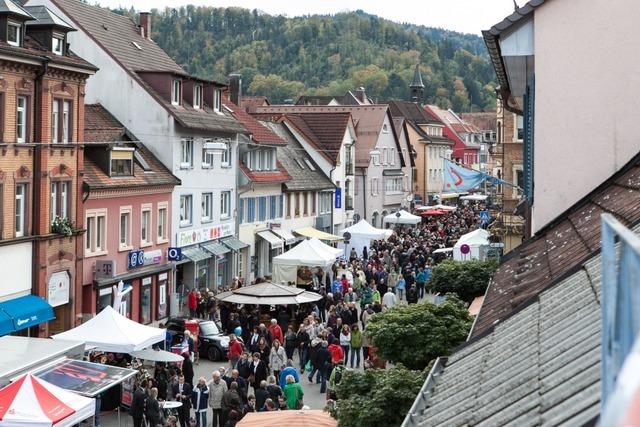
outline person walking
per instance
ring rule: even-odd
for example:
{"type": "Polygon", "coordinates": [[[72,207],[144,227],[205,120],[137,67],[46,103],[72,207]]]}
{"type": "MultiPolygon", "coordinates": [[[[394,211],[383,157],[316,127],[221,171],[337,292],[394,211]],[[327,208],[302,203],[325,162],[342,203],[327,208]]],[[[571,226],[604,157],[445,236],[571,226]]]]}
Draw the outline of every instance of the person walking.
{"type": "Polygon", "coordinates": [[[230,334],[229,337],[230,341],[228,351],[228,358],[230,365],[230,369],[236,369],[236,365],[243,351],[243,347],[239,340],[237,339],[235,334],[230,334]]]}
{"type": "Polygon", "coordinates": [[[194,375],[194,371],[192,362],[189,355],[185,352],[182,356],[183,356],[184,360],[182,364],[182,372],[185,378],[185,382],[191,385],[193,381],[194,375]]]}
{"type": "Polygon", "coordinates": [[[402,301],[405,297],[406,291],[406,282],[403,276],[404,275],[398,275],[398,280],[396,285],[396,289],[398,294],[398,301],[402,301]]]}
{"type": "Polygon", "coordinates": [[[198,302],[198,298],[196,289],[192,288],[188,295],[188,302],[187,300],[190,317],[195,318],[197,314],[198,302]]]}
{"type": "Polygon", "coordinates": [[[297,382],[301,381],[298,373],[293,364],[293,360],[289,359],[288,358],[286,366],[281,370],[279,377],[279,384],[286,384],[286,375],[290,375],[294,376],[295,381],[297,382]]]}
{"type": "Polygon", "coordinates": [[[293,329],[293,325],[289,325],[285,334],[284,340],[284,345],[287,359],[292,359],[294,352],[296,348],[296,334],[293,329]]]}
{"type": "Polygon", "coordinates": [[[252,356],[253,360],[251,364],[251,374],[249,378],[251,385],[254,389],[254,393],[256,389],[257,390],[260,385],[261,381],[266,381],[268,374],[268,370],[267,366],[264,361],[260,357],[260,353],[256,352],[252,356]]]}
{"type": "Polygon", "coordinates": [[[428,275],[424,268],[418,268],[418,273],[415,278],[416,281],[418,297],[423,299],[424,295],[425,286],[427,279],[428,281],[428,275]]]}
{"type": "Polygon", "coordinates": [[[258,388],[254,390],[256,403],[257,412],[262,410],[267,399],[271,398],[269,392],[267,389],[267,381],[263,379],[260,383],[258,388]]]}
{"type": "Polygon", "coordinates": [[[269,354],[269,366],[275,377],[277,383],[279,376],[280,371],[286,366],[287,357],[284,348],[280,345],[280,341],[274,338],[271,350],[269,354]]]}
{"type": "MultiPolygon", "coordinates": [[[[314,369],[317,369],[320,376],[320,380],[321,384],[320,392],[321,394],[326,392],[327,378],[328,368],[331,362],[331,354],[328,350],[328,342],[323,340],[315,356],[314,369]]],[[[312,376],[310,375],[308,380],[312,381],[312,376]]]]}
{"type": "Polygon", "coordinates": [[[236,382],[232,382],[229,388],[223,395],[221,405],[224,418],[226,423],[230,416],[230,412],[235,411],[241,414],[243,405],[237,389],[238,386],[236,382]]]}
{"type": "Polygon", "coordinates": [[[348,360],[350,348],[351,338],[351,330],[349,325],[344,325],[339,336],[340,345],[344,353],[344,361],[348,360]]]}
{"type": "Polygon", "coordinates": [[[301,409],[303,405],[303,399],[304,393],[300,384],[295,382],[293,376],[289,375],[286,378],[286,383],[284,390],[284,394],[287,406],[290,409],[301,409]]]}
{"type": "Polygon", "coordinates": [[[208,427],[207,422],[207,413],[209,397],[209,390],[204,377],[199,377],[197,385],[192,389],[191,401],[196,417],[196,422],[198,427],[208,427]]]}
{"type": "Polygon", "coordinates": [[[354,358],[356,361],[355,367],[357,370],[360,366],[361,357],[360,355],[362,344],[362,332],[360,331],[357,323],[353,323],[351,330],[351,342],[350,340],[351,350],[350,367],[354,369],[354,358]]]}
{"type": "Polygon", "coordinates": [[[147,425],[152,426],[156,426],[161,423],[162,415],[160,405],[157,399],[158,397],[158,388],[154,387],[149,390],[149,396],[146,403],[145,415],[146,417],[147,425]]]}
{"type": "Polygon", "coordinates": [[[304,325],[305,324],[300,324],[296,337],[296,341],[299,355],[300,369],[300,373],[303,374],[305,369],[306,364],[309,359],[308,358],[309,347],[311,340],[308,332],[304,325]]]}
{"type": "Polygon", "coordinates": [[[134,392],[130,409],[130,415],[132,416],[133,420],[134,427],[142,427],[148,396],[148,381],[146,380],[142,380],[138,387],[134,392]]]}
{"type": "Polygon", "coordinates": [[[415,285],[411,285],[411,286],[407,292],[407,303],[410,304],[416,304],[418,301],[418,293],[416,289],[415,285]]]}
{"type": "Polygon", "coordinates": [[[393,292],[392,289],[389,288],[387,292],[384,294],[383,299],[383,308],[388,309],[393,308],[396,304],[397,303],[396,296],[393,292]]]}
{"type": "Polygon", "coordinates": [[[212,374],[212,380],[209,384],[209,405],[212,410],[212,427],[223,427],[223,416],[221,408],[221,403],[224,393],[228,390],[227,383],[221,379],[220,372],[216,370],[212,374]]]}
{"type": "Polygon", "coordinates": [[[192,388],[191,384],[187,383],[183,374],[178,377],[178,383],[173,385],[172,394],[176,401],[182,402],[182,406],[178,407],[178,416],[180,423],[181,427],[189,427],[189,418],[191,406],[191,402],[190,398],[191,396],[192,388]]]}
{"type": "Polygon", "coordinates": [[[270,325],[268,329],[270,340],[272,342],[277,339],[280,343],[282,343],[284,339],[283,338],[283,333],[282,328],[278,324],[276,319],[271,319],[270,325]]]}

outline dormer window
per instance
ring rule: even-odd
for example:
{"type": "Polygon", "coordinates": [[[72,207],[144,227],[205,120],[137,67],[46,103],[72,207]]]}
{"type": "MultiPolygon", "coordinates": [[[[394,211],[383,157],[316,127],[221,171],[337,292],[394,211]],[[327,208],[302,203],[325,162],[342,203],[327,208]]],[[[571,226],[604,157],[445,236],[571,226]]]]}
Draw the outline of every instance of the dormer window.
{"type": "Polygon", "coordinates": [[[215,88],[214,92],[213,107],[214,111],[219,112],[221,112],[221,90],[215,88]]]}
{"type": "Polygon", "coordinates": [[[56,34],[52,37],[52,52],[57,55],[63,55],[64,37],[64,36],[56,34]]]}
{"type": "Polygon", "coordinates": [[[173,80],[172,83],[171,99],[171,103],[174,105],[180,105],[181,84],[180,80],[173,80]]]}
{"type": "Polygon", "coordinates": [[[131,147],[115,147],[111,150],[110,169],[110,176],[133,176],[133,158],[135,149],[131,147]]]}
{"type": "Polygon", "coordinates": [[[196,85],[194,86],[193,105],[194,109],[201,109],[202,107],[202,85],[196,85]]]}
{"type": "Polygon", "coordinates": [[[21,46],[22,32],[22,25],[18,23],[8,22],[7,25],[7,43],[14,46],[21,46]]]}

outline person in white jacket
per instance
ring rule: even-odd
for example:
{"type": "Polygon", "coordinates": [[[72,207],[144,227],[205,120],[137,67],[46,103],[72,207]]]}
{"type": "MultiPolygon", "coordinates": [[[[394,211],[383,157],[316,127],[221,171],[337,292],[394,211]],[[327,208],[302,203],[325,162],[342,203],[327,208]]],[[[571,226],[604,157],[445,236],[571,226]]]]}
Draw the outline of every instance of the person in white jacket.
{"type": "Polygon", "coordinates": [[[341,330],[339,337],[339,341],[344,353],[344,361],[348,360],[351,338],[351,330],[348,325],[344,325],[341,330]]]}
{"type": "Polygon", "coordinates": [[[286,353],[284,347],[280,345],[279,339],[274,339],[273,341],[271,350],[269,354],[269,367],[272,370],[277,382],[280,372],[286,365],[287,359],[286,353]]]}
{"type": "Polygon", "coordinates": [[[389,288],[382,298],[383,308],[386,309],[393,308],[397,303],[396,295],[393,292],[391,288],[389,288]]]}

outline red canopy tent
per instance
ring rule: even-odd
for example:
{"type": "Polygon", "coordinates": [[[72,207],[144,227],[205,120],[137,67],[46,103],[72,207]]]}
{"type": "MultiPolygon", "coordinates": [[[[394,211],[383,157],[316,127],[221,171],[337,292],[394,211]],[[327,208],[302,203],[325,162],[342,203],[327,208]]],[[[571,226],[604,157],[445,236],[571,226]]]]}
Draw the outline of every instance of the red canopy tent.
{"type": "Polygon", "coordinates": [[[95,403],[94,399],[81,396],[58,387],[29,374],[0,389],[0,427],[63,427],[72,426],[92,417],[95,412],[95,403]]]}
{"type": "Polygon", "coordinates": [[[420,215],[424,217],[427,216],[437,216],[446,214],[447,212],[441,209],[430,209],[426,210],[422,210],[420,213],[420,215]]]}

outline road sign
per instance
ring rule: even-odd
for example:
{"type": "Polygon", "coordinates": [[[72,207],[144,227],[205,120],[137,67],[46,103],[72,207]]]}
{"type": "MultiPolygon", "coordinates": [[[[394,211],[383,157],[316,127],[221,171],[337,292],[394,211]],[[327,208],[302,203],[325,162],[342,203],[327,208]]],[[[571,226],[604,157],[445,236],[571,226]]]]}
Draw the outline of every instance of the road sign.
{"type": "Polygon", "coordinates": [[[460,247],[460,252],[465,255],[470,253],[470,246],[466,244],[462,244],[460,247]]]}
{"type": "Polygon", "coordinates": [[[182,249],[178,247],[170,247],[168,248],[167,259],[170,261],[181,261],[182,259],[182,249]]]}
{"type": "Polygon", "coordinates": [[[480,217],[481,221],[486,222],[488,222],[490,218],[489,211],[485,211],[487,210],[483,211],[480,211],[480,217]]]}

